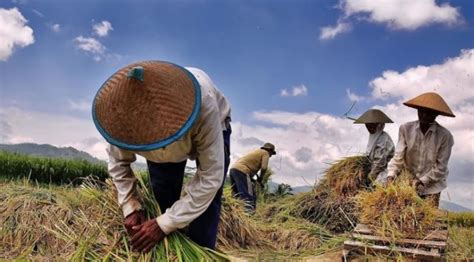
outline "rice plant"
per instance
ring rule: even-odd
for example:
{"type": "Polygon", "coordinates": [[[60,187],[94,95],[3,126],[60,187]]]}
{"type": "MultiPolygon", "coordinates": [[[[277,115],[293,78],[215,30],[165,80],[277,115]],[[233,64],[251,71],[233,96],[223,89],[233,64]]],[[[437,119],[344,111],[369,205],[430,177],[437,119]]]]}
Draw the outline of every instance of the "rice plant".
{"type": "Polygon", "coordinates": [[[5,179],[12,179],[27,178],[30,180],[42,183],[53,184],[68,184],[70,183],[75,185],[80,184],[85,177],[92,176],[103,181],[108,177],[107,169],[105,164],[96,164],[88,162],[84,160],[71,160],[55,158],[50,158],[29,156],[16,153],[12,153],[4,151],[0,151],[0,178],[5,179]]]}

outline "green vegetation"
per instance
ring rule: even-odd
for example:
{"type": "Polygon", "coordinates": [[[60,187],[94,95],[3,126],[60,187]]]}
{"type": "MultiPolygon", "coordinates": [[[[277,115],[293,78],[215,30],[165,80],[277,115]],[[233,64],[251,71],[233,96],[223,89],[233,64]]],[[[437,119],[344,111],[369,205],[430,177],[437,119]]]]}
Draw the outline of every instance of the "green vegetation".
{"type": "Polygon", "coordinates": [[[105,164],[95,164],[82,160],[70,160],[55,158],[34,157],[15,153],[11,153],[4,151],[0,151],[0,178],[5,179],[13,179],[28,178],[29,180],[41,183],[54,184],[70,184],[79,185],[85,177],[92,176],[102,181],[104,181],[108,176],[107,169],[105,164]]]}

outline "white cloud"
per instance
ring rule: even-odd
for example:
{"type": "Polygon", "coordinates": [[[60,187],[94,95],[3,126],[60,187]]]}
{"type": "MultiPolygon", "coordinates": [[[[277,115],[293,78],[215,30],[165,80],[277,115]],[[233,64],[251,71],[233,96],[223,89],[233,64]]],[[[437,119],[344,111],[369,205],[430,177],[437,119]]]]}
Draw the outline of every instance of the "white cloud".
{"type": "Polygon", "coordinates": [[[9,57],[13,54],[13,51],[17,48],[21,48],[25,47],[34,43],[34,39],[33,32],[32,28],[26,26],[27,21],[28,22],[18,10],[17,8],[8,9],[0,8],[0,61],[7,61],[9,57]]]}
{"type": "Polygon", "coordinates": [[[66,115],[44,113],[24,110],[16,107],[0,108],[0,114],[4,122],[8,124],[7,130],[0,129],[1,132],[8,132],[4,134],[0,132],[0,136],[7,138],[2,143],[19,143],[23,142],[46,143],[61,147],[68,146],[72,146],[78,149],[86,152],[101,159],[107,159],[105,148],[106,144],[96,129],[92,120],[79,118],[66,115]]]}
{"type": "Polygon", "coordinates": [[[401,73],[390,70],[384,71],[381,76],[374,79],[369,84],[372,90],[372,97],[379,99],[385,99],[389,97],[408,99],[424,92],[435,91],[442,95],[449,104],[456,105],[461,105],[463,101],[469,100],[474,98],[473,84],[474,82],[474,48],[467,50],[462,50],[459,57],[449,58],[441,64],[426,66],[422,65],[410,68],[401,73]]]}
{"type": "Polygon", "coordinates": [[[350,89],[346,89],[346,93],[349,100],[353,102],[357,102],[365,100],[365,97],[357,95],[357,94],[351,92],[350,89]]]}
{"type": "Polygon", "coordinates": [[[289,96],[295,97],[298,96],[307,96],[308,92],[308,91],[305,85],[297,85],[299,86],[294,86],[289,89],[290,90],[284,89],[283,88],[280,92],[280,96],[286,97],[289,96]]]}
{"type": "Polygon", "coordinates": [[[54,32],[56,32],[56,33],[61,31],[61,27],[60,24],[52,24],[54,25],[50,25],[50,29],[54,32]]]}
{"type": "Polygon", "coordinates": [[[108,21],[103,21],[101,22],[93,25],[93,27],[94,33],[101,37],[107,36],[109,32],[113,30],[113,28],[110,22],[108,21]]]}
{"type": "Polygon", "coordinates": [[[350,23],[342,22],[340,19],[335,26],[331,26],[321,27],[320,31],[321,30],[319,38],[321,40],[329,40],[334,38],[338,35],[342,33],[348,32],[350,31],[352,27],[350,23]]]}
{"type": "Polygon", "coordinates": [[[70,108],[70,109],[84,112],[88,112],[90,111],[92,107],[92,103],[84,100],[78,101],[74,101],[70,99],[68,101],[70,108]]]}
{"type": "Polygon", "coordinates": [[[332,39],[342,33],[348,32],[352,29],[351,21],[359,21],[361,20],[376,23],[383,24],[394,30],[406,30],[410,31],[433,24],[442,24],[450,26],[462,23],[462,17],[458,9],[446,3],[438,5],[434,0],[339,0],[339,7],[343,12],[336,25],[323,27],[321,28],[320,39],[325,40],[332,39]]]}
{"type": "Polygon", "coordinates": [[[394,29],[409,30],[414,30],[420,27],[436,23],[451,25],[460,22],[460,15],[457,8],[451,6],[447,3],[440,5],[436,4],[435,0],[379,0],[375,1],[371,0],[341,0],[341,4],[346,16],[360,15],[373,22],[385,24],[394,29]]]}
{"type": "Polygon", "coordinates": [[[78,48],[88,53],[103,55],[106,49],[100,42],[94,38],[90,38],[81,36],[75,38],[75,42],[76,42],[78,48]]]}

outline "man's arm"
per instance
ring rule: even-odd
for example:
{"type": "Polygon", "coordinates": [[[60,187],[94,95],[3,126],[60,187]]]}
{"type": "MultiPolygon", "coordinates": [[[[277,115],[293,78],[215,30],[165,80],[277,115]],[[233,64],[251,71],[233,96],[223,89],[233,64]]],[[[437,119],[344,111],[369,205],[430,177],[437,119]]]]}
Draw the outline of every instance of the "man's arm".
{"type": "Polygon", "coordinates": [[[130,164],[136,160],[135,154],[125,150],[123,150],[113,145],[109,145],[107,148],[109,158],[108,167],[109,174],[112,178],[114,184],[117,190],[118,202],[122,209],[124,217],[126,217],[132,213],[142,208],[137,195],[136,186],[136,179],[130,166],[130,164]]]}
{"type": "Polygon", "coordinates": [[[179,228],[183,228],[203,213],[207,209],[223,182],[224,174],[224,145],[218,107],[216,103],[208,108],[203,108],[196,132],[193,138],[193,143],[195,143],[198,155],[199,164],[196,175],[192,179],[185,188],[186,194],[185,196],[173,204],[171,208],[167,209],[165,213],[156,219],[161,229],[167,234],[172,232],[179,228]]]}
{"type": "Polygon", "coordinates": [[[261,162],[260,175],[259,177],[258,175],[258,180],[261,185],[263,180],[263,179],[267,171],[268,167],[269,159],[269,155],[266,153],[265,152],[262,156],[261,162]]]}
{"type": "Polygon", "coordinates": [[[386,138],[375,145],[375,146],[371,168],[371,169],[368,176],[371,180],[373,180],[377,179],[378,175],[385,170],[387,166],[387,162],[390,161],[390,157],[394,154],[394,147],[392,142],[387,140],[386,138]]]}
{"type": "Polygon", "coordinates": [[[451,153],[452,147],[454,143],[453,138],[451,134],[447,135],[449,136],[444,137],[440,146],[437,156],[435,164],[427,173],[422,175],[419,179],[424,186],[428,186],[429,185],[437,182],[447,177],[448,173],[448,164],[451,153]]]}

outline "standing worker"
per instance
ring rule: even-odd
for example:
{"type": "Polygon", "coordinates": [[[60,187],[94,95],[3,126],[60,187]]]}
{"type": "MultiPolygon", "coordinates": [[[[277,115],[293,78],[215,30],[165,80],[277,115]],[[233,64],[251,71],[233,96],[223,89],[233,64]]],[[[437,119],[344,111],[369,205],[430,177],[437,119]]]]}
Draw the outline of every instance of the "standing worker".
{"type": "Polygon", "coordinates": [[[272,143],[265,143],[262,147],[245,155],[234,163],[230,170],[230,176],[233,195],[247,202],[247,210],[251,212],[255,211],[256,207],[256,196],[252,181],[252,177],[257,176],[257,182],[261,184],[268,167],[269,158],[276,154],[275,147],[272,143]],[[260,175],[256,174],[260,169],[260,175]]]}
{"type": "Polygon", "coordinates": [[[370,109],[357,119],[354,122],[354,124],[365,124],[366,127],[369,133],[369,138],[366,150],[366,152],[371,164],[371,168],[368,177],[371,181],[375,181],[379,183],[386,183],[387,177],[387,164],[394,155],[395,147],[391,137],[384,131],[385,123],[393,123],[393,121],[384,113],[380,110],[376,109],[370,109]]]}
{"type": "Polygon", "coordinates": [[[230,105],[205,72],[195,68],[184,68],[171,63],[158,61],[149,61],[134,64],[124,67],[110,77],[102,86],[94,99],[93,110],[94,123],[101,134],[109,143],[107,150],[109,157],[108,170],[118,192],[118,202],[122,208],[125,219],[124,225],[130,235],[133,249],[140,252],[148,252],[167,235],[178,229],[188,227],[186,235],[199,245],[213,249],[216,242],[217,228],[220,215],[222,187],[229,162],[230,120],[230,105]],[[136,178],[130,166],[136,159],[136,155],[141,155],[147,160],[153,192],[163,213],[159,217],[146,220],[136,189],[136,178]],[[180,198],[187,159],[197,159],[197,173],[185,187],[186,195],[180,198]]]}
{"type": "Polygon", "coordinates": [[[442,115],[450,117],[456,117],[441,96],[433,92],[422,94],[404,103],[404,105],[414,108],[418,110],[418,121],[409,122],[400,126],[399,133],[399,140],[396,149],[395,155],[388,165],[388,176],[390,181],[397,177],[400,171],[405,167],[414,177],[413,185],[417,190],[418,194],[423,198],[431,200],[436,207],[439,207],[440,193],[447,186],[448,164],[454,142],[451,133],[445,128],[437,123],[435,120],[438,115],[442,115]]]}

